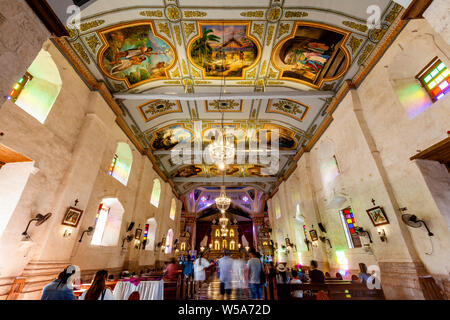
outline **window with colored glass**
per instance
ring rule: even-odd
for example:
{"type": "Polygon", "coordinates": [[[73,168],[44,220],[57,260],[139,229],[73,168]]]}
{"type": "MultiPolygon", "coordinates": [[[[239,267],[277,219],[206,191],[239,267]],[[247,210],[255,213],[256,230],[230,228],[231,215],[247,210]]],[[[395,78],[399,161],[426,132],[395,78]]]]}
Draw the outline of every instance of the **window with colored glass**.
{"type": "Polygon", "coordinates": [[[350,248],[355,248],[362,247],[361,242],[359,238],[358,233],[356,229],[356,224],[354,214],[351,208],[350,207],[340,211],[341,220],[344,230],[349,249],[350,248]]]}
{"type": "Polygon", "coordinates": [[[450,92],[450,71],[445,64],[437,57],[435,57],[416,77],[421,83],[429,95],[433,102],[440,100],[445,95],[450,92]]]}

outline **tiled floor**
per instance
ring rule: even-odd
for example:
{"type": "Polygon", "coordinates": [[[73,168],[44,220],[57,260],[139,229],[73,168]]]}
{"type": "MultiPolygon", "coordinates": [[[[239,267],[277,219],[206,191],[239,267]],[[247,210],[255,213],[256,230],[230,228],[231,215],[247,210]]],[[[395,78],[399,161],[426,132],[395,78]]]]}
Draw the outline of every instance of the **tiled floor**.
{"type": "Polygon", "coordinates": [[[230,296],[224,296],[220,295],[220,283],[219,279],[215,278],[214,280],[209,283],[209,285],[205,285],[201,288],[200,288],[198,293],[195,298],[197,300],[249,300],[249,293],[250,295],[249,289],[244,289],[240,291],[233,289],[230,296]]]}

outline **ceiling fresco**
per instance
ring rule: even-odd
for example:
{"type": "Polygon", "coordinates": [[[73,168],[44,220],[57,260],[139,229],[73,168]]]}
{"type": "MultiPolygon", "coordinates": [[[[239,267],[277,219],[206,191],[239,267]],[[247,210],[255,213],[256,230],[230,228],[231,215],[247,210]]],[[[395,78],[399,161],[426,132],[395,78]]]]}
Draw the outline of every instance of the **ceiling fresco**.
{"type": "Polygon", "coordinates": [[[336,1],[322,0],[295,1],[291,0],[257,0],[250,3],[234,0],[224,2],[193,0],[120,1],[116,0],[97,0],[83,9],[80,29],[72,30],[66,42],[85,70],[100,83],[104,83],[113,97],[120,94],[121,98],[115,100],[120,107],[120,117],[127,129],[150,156],[160,174],[170,181],[178,195],[185,194],[199,187],[218,184],[222,178],[221,171],[213,165],[205,164],[179,165],[172,162],[170,153],[178,144],[203,139],[204,146],[211,142],[208,129],[220,128],[222,113],[226,127],[236,129],[236,143],[248,144],[261,129],[279,129],[280,165],[278,171],[268,174],[263,165],[248,163],[231,165],[227,168],[225,180],[227,186],[246,185],[269,194],[276,190],[277,186],[295,167],[299,156],[315,143],[331,121],[330,105],[342,86],[368,68],[365,63],[390,32],[390,28],[399,20],[403,7],[389,0],[336,1]],[[306,96],[301,98],[215,99],[177,99],[176,95],[228,92],[238,93],[273,92],[294,92],[322,91],[331,93],[329,98],[306,96]],[[369,29],[366,24],[368,5],[379,5],[382,25],[375,29],[369,29]],[[151,99],[131,97],[138,94],[171,94],[173,99],[151,99]]]}

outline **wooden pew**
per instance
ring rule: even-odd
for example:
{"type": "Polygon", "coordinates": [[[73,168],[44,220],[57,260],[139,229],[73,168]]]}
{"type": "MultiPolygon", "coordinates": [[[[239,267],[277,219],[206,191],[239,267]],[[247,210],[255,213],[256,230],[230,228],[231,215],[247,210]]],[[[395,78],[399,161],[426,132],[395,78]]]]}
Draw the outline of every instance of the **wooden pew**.
{"type": "Polygon", "coordinates": [[[311,299],[315,299],[312,297],[308,297],[307,292],[313,292],[324,291],[328,296],[330,300],[385,300],[385,298],[382,290],[370,289],[364,284],[358,283],[353,283],[349,281],[342,280],[338,281],[333,281],[322,284],[277,284],[275,280],[273,286],[275,290],[273,295],[275,300],[291,300],[296,299],[291,296],[291,292],[297,290],[303,290],[304,294],[304,300],[311,299]]]}

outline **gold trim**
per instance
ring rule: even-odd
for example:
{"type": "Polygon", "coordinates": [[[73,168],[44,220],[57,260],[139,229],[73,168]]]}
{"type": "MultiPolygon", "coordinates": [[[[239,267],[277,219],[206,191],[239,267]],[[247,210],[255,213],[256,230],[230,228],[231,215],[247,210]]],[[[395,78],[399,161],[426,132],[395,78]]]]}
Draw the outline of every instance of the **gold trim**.
{"type": "Polygon", "coordinates": [[[271,108],[273,104],[273,99],[270,99],[268,105],[266,109],[266,113],[275,113],[282,114],[291,118],[298,120],[298,121],[303,122],[311,107],[298,101],[291,99],[277,99],[280,101],[284,100],[286,101],[290,101],[294,103],[298,104],[306,108],[306,109],[301,118],[298,117],[287,112],[286,112],[279,110],[271,110],[271,108]]]}
{"type": "Polygon", "coordinates": [[[316,89],[320,88],[324,82],[332,81],[340,78],[346,74],[350,66],[351,56],[348,50],[345,46],[349,37],[351,32],[338,28],[322,24],[309,22],[296,22],[293,27],[291,34],[283,39],[283,40],[276,45],[272,52],[271,59],[272,65],[280,72],[279,75],[278,80],[283,80],[295,82],[303,84],[316,89]],[[331,78],[324,78],[322,77],[317,85],[306,81],[292,78],[288,77],[283,77],[283,69],[278,66],[275,61],[275,56],[283,45],[289,40],[295,37],[295,34],[299,26],[308,26],[313,27],[320,28],[342,34],[344,36],[336,50],[342,49],[346,57],[346,63],[344,68],[342,72],[336,76],[331,78]]]}
{"type": "Polygon", "coordinates": [[[187,48],[187,58],[192,65],[201,70],[204,79],[221,79],[224,77],[218,76],[206,76],[206,72],[204,68],[196,64],[193,60],[191,53],[191,49],[193,44],[196,40],[201,38],[202,30],[201,25],[208,25],[217,24],[226,26],[229,25],[246,25],[246,36],[252,40],[256,45],[258,50],[258,54],[253,64],[247,67],[242,69],[242,77],[226,77],[226,79],[233,80],[241,80],[245,79],[245,75],[247,70],[249,70],[258,64],[262,54],[261,46],[257,38],[250,34],[251,30],[251,21],[225,21],[213,20],[211,21],[197,21],[197,30],[200,30],[198,34],[189,41],[187,48]]]}
{"type": "MultiPolygon", "coordinates": [[[[232,112],[239,113],[243,112],[243,107],[244,101],[242,100],[240,100],[240,110],[225,110],[221,109],[215,110],[208,110],[208,101],[205,101],[205,112],[232,112]]],[[[222,100],[225,101],[234,101],[236,100],[231,100],[227,99],[229,100],[222,100]]],[[[215,100],[214,102],[219,102],[219,100],[215,100]]]]}
{"type": "Polygon", "coordinates": [[[182,113],[180,102],[177,99],[175,102],[178,108],[177,110],[169,110],[155,115],[148,118],[143,110],[144,107],[156,101],[162,101],[171,102],[168,100],[164,100],[156,99],[147,102],[138,106],[137,107],[137,108],[139,111],[145,122],[148,122],[154,119],[167,114],[172,113],[182,113]]]}
{"type": "Polygon", "coordinates": [[[101,47],[97,56],[97,63],[99,67],[103,74],[109,78],[120,81],[124,81],[129,89],[134,88],[147,83],[155,81],[160,80],[170,79],[168,72],[176,63],[178,59],[176,50],[169,40],[160,35],[156,31],[156,27],[153,21],[149,21],[141,20],[141,21],[122,24],[100,30],[97,33],[102,43],[102,47],[101,47]],[[103,56],[106,50],[110,47],[105,37],[105,34],[114,31],[135,26],[140,26],[142,25],[149,25],[151,29],[154,36],[159,39],[165,42],[171,49],[173,53],[173,59],[172,64],[165,68],[164,73],[167,75],[164,77],[160,77],[148,79],[137,83],[132,85],[127,78],[121,78],[115,77],[111,75],[104,69],[102,61],[103,56]]]}

